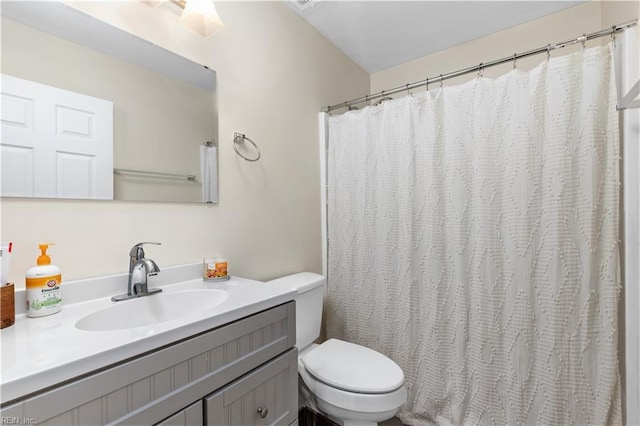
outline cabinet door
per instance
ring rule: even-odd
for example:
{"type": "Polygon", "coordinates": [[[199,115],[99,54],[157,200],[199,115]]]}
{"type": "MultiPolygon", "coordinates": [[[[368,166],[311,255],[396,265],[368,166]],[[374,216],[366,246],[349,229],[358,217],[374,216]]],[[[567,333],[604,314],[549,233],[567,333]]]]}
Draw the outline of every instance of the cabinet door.
{"type": "Polygon", "coordinates": [[[242,426],[289,425],[297,419],[297,348],[290,351],[278,357],[255,370],[222,389],[212,394],[205,399],[205,421],[208,426],[228,426],[235,425],[242,426]]]}
{"type": "Polygon", "coordinates": [[[202,399],[159,423],[155,426],[201,426],[203,423],[203,406],[202,399]]]}

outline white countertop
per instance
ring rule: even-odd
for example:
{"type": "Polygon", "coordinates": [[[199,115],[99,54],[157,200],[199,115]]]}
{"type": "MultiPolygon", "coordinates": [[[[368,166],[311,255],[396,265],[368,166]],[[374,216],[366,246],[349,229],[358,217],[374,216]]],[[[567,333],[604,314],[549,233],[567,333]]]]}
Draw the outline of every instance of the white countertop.
{"type": "MultiPolygon", "coordinates": [[[[150,286],[163,288],[163,293],[192,289],[214,288],[227,291],[230,295],[224,302],[208,311],[192,313],[177,319],[152,325],[123,330],[105,331],[84,331],[76,328],[75,323],[84,316],[119,302],[111,302],[110,296],[126,291],[126,285],[112,294],[94,299],[77,301],[79,292],[87,293],[88,286],[101,284],[83,280],[63,291],[63,306],[60,313],[40,318],[28,318],[22,313],[16,316],[16,323],[0,332],[2,354],[0,396],[2,403],[11,401],[39,390],[184,338],[222,325],[294,299],[295,291],[279,286],[271,286],[262,282],[235,277],[231,277],[228,281],[209,282],[198,278],[171,284],[150,284],[150,286]],[[64,303],[68,298],[76,303],[64,303]],[[77,289],[76,294],[71,294],[71,289],[77,289]]],[[[113,288],[116,281],[119,288],[123,275],[126,284],[126,273],[108,278],[112,282],[106,287],[113,288]]],[[[190,264],[191,271],[198,269],[190,264]]],[[[93,293],[105,293],[104,289],[93,293]]],[[[174,271],[170,276],[180,275],[174,271]]],[[[62,290],[67,285],[63,281],[62,290]]]]}

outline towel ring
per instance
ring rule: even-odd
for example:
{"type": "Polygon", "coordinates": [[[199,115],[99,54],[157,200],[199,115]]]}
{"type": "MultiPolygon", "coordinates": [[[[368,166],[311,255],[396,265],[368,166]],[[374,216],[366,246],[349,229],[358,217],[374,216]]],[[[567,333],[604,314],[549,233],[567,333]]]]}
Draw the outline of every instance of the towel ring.
{"type": "Polygon", "coordinates": [[[234,133],[233,142],[233,148],[236,153],[241,157],[247,161],[254,162],[259,160],[261,156],[261,153],[256,143],[249,138],[244,134],[238,133],[234,133]],[[246,140],[252,144],[257,154],[256,158],[249,158],[239,152],[237,148],[237,144],[242,144],[246,140]]]}

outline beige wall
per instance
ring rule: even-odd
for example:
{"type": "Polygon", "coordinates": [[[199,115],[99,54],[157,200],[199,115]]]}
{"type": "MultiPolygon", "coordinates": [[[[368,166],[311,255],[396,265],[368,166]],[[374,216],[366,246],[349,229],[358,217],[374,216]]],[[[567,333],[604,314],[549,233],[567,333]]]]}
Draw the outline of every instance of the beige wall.
{"type": "Polygon", "coordinates": [[[1,200],[1,240],[15,242],[10,278],[22,287],[26,270],[36,262],[38,242],[56,242],[50,251],[53,262],[61,267],[65,279],[124,272],[128,269],[128,250],[139,241],[161,241],[163,246],[148,248],[147,255],[157,261],[160,267],[198,261],[205,255],[223,254],[229,257],[231,274],[264,280],[296,271],[321,271],[320,200],[317,115],[320,108],[341,99],[361,96],[369,90],[369,76],[284,4],[277,2],[219,2],[217,8],[226,26],[221,32],[206,41],[174,25],[179,15],[170,5],[151,10],[137,1],[116,4],[85,3],[82,8],[103,19],[216,70],[220,153],[220,205],[215,205],[6,199],[1,200]],[[233,132],[242,132],[258,143],[264,155],[258,163],[249,163],[239,158],[230,146],[233,132]]]}
{"type": "MultiPolygon", "coordinates": [[[[640,18],[640,1],[636,0],[627,0],[623,1],[613,0],[603,0],[601,3],[601,13],[602,11],[601,19],[602,27],[607,28],[620,23],[634,19],[640,18]]],[[[640,31],[638,35],[640,38],[640,31]]]]}
{"type": "MultiPolygon", "coordinates": [[[[212,68],[217,71],[220,151],[220,204],[213,206],[181,204],[2,199],[0,240],[15,242],[10,279],[21,286],[25,270],[35,263],[38,242],[57,242],[50,252],[55,263],[60,266],[66,280],[126,271],[128,250],[136,241],[159,240],[164,246],[149,248],[148,254],[162,266],[198,261],[205,255],[221,253],[229,257],[232,274],[262,279],[302,270],[321,271],[319,168],[317,141],[317,114],[320,107],[380,90],[401,85],[485,61],[603,28],[639,16],[639,2],[592,2],[374,74],[370,77],[281,2],[255,2],[218,2],[217,8],[227,27],[211,38],[204,40],[175,25],[178,13],[171,5],[152,10],[138,2],[119,2],[115,8],[109,4],[89,2],[74,5],[102,19],[212,68]],[[264,156],[258,163],[249,163],[239,158],[231,148],[232,133],[243,132],[259,144],[264,156]]],[[[517,62],[519,67],[528,69],[543,58],[537,57],[517,62]]],[[[485,76],[497,75],[509,70],[511,65],[486,70],[485,76]]]]}
{"type": "MultiPolygon", "coordinates": [[[[640,14],[640,2],[635,1],[591,1],[542,18],[441,51],[371,75],[371,93],[374,93],[455,71],[478,64],[509,56],[553,43],[569,40],[586,33],[594,32],[637,18],[640,14]]],[[[519,60],[516,67],[524,70],[531,69],[546,58],[543,54],[519,60]]],[[[496,77],[512,69],[512,62],[484,70],[484,77],[496,77]]],[[[444,85],[452,85],[475,78],[477,74],[470,74],[446,81],[444,85]]],[[[580,44],[551,52],[552,56],[564,55],[581,48],[580,44]]],[[[588,45],[592,45],[598,41],[590,41],[588,45]]],[[[601,37],[600,42],[609,41],[601,37]]]]}

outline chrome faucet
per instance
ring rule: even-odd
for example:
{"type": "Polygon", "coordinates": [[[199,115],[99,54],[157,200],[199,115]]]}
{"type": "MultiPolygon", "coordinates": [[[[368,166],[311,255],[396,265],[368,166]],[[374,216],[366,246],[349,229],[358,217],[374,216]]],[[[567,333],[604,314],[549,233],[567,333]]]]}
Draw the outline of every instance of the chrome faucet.
{"type": "Polygon", "coordinates": [[[161,270],[152,259],[146,259],[142,245],[147,244],[162,245],[158,242],[142,242],[133,246],[130,252],[130,259],[128,279],[128,288],[126,294],[118,295],[111,298],[112,301],[118,301],[147,296],[153,294],[161,292],[163,290],[158,288],[148,289],[147,280],[148,276],[155,276],[161,270]]]}

